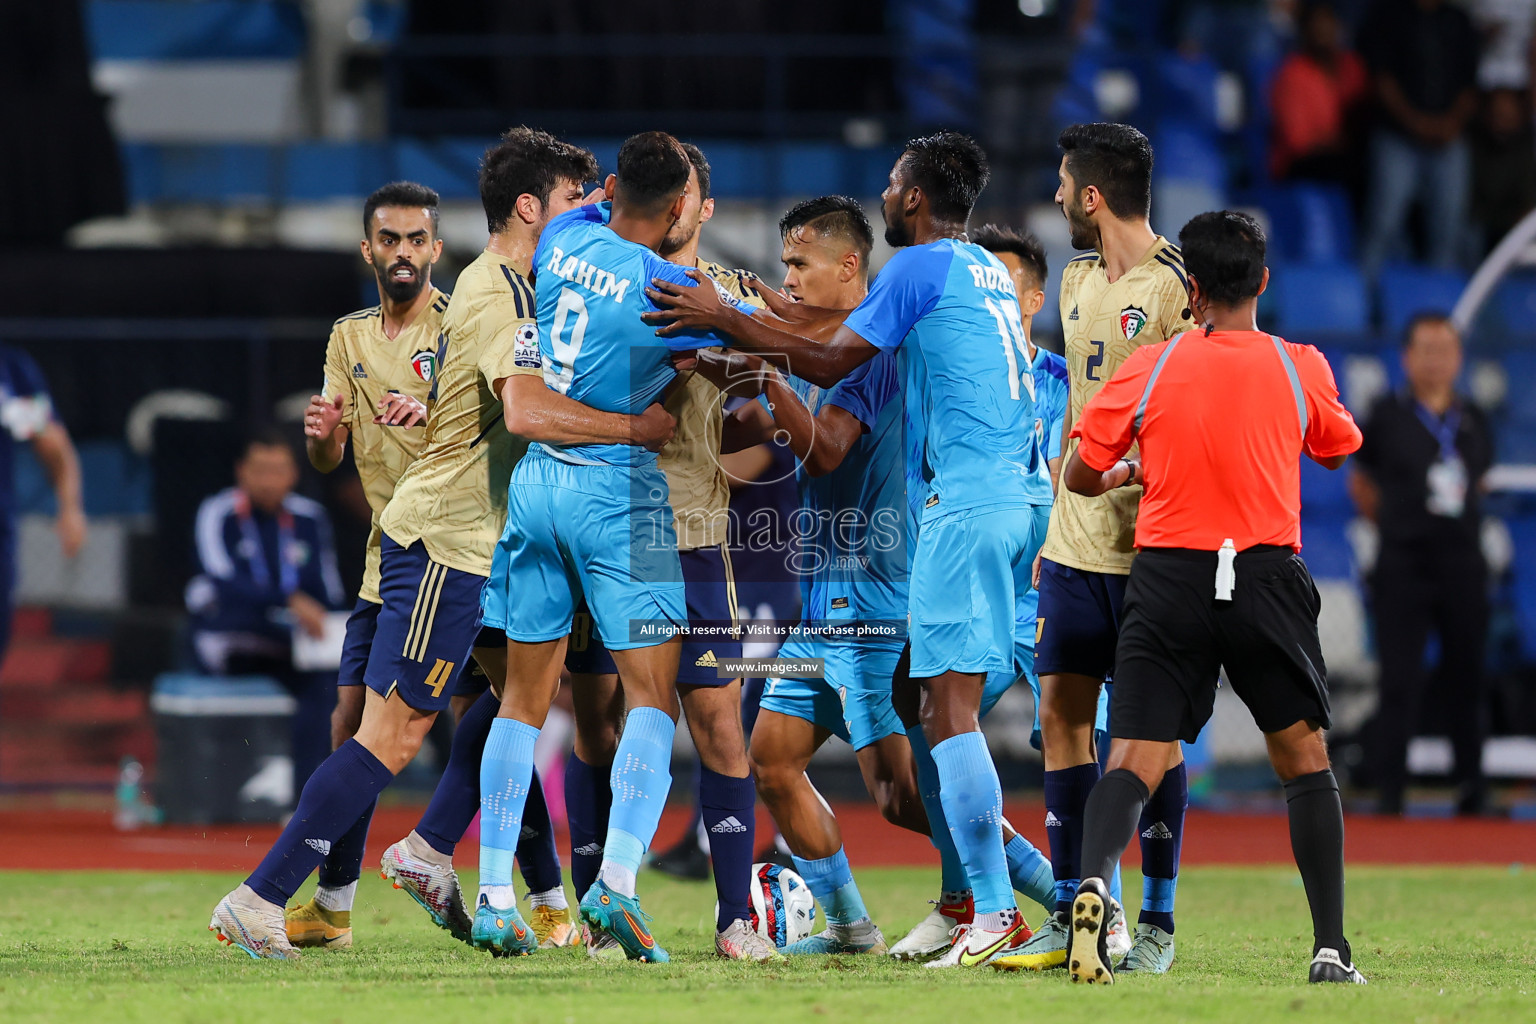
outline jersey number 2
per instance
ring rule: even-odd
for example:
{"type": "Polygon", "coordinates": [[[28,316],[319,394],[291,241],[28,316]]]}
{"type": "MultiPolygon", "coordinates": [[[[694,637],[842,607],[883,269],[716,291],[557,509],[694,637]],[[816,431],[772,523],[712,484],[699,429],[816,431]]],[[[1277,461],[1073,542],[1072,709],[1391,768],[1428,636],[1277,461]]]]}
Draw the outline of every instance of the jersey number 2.
{"type": "Polygon", "coordinates": [[[1020,386],[1021,380],[1032,402],[1035,398],[1035,389],[1032,369],[1029,365],[1028,348],[1017,306],[1011,303],[1002,303],[990,298],[985,298],[985,305],[996,321],[1007,363],[1010,397],[1017,401],[1021,396],[1020,386]],[[1020,374],[1019,365],[1021,356],[1025,370],[1020,374]]]}
{"type": "Polygon", "coordinates": [[[573,381],[574,363],[580,352],[589,318],[584,300],[580,294],[568,287],[563,287],[558,298],[551,331],[552,358],[545,366],[545,381],[550,388],[562,394],[567,393],[573,381]],[[574,321],[570,326],[569,339],[566,334],[567,323],[574,313],[574,321]]]}
{"type": "Polygon", "coordinates": [[[1091,341],[1096,351],[1086,360],[1085,371],[1086,379],[1092,381],[1101,381],[1097,371],[1103,365],[1104,359],[1105,343],[1101,341],[1091,341]]]}

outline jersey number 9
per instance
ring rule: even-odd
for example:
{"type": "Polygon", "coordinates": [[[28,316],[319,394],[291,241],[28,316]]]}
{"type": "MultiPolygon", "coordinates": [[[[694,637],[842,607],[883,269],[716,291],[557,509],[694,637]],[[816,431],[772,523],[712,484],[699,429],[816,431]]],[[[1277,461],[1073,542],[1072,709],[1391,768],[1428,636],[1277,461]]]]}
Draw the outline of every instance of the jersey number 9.
{"type": "Polygon", "coordinates": [[[561,394],[566,394],[571,386],[574,374],[574,363],[581,349],[589,319],[585,302],[581,295],[569,287],[562,287],[558,298],[550,336],[553,357],[545,364],[544,376],[547,386],[561,394]],[[575,322],[570,325],[569,340],[566,334],[567,323],[573,313],[575,322]]]}

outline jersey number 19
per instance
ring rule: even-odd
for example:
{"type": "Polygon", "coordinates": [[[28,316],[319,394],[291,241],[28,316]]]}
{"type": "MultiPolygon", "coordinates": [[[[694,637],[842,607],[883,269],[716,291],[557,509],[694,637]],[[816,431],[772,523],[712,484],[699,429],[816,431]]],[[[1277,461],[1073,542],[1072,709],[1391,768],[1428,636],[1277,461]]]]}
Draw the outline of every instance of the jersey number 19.
{"type": "Polygon", "coordinates": [[[1033,373],[1029,365],[1028,349],[1019,312],[1014,303],[1001,303],[991,298],[985,298],[985,305],[996,321],[1006,359],[1010,396],[1014,400],[1021,400],[1021,382],[1031,401],[1035,401],[1035,389],[1033,373]],[[1019,364],[1021,358],[1024,364],[1024,371],[1020,373],[1019,364]]]}

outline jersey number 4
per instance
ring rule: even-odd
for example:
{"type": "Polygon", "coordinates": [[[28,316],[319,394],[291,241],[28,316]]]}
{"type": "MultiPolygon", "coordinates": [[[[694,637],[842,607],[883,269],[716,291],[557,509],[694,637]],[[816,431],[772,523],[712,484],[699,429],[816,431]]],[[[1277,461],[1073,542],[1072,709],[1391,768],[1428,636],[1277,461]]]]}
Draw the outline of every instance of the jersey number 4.
{"type": "Polygon", "coordinates": [[[1035,388],[1032,368],[1029,366],[1028,347],[1017,305],[986,298],[985,305],[996,321],[1007,364],[1010,397],[1017,402],[1021,396],[1021,383],[1033,403],[1035,397],[1035,388]],[[1020,373],[1019,364],[1022,359],[1024,370],[1020,373]]]}
{"type": "Polygon", "coordinates": [[[583,344],[589,317],[583,297],[571,288],[563,286],[558,298],[550,336],[553,357],[545,364],[545,384],[562,395],[567,393],[573,381],[575,361],[583,344]],[[566,329],[569,323],[570,329],[568,337],[566,329]]]}

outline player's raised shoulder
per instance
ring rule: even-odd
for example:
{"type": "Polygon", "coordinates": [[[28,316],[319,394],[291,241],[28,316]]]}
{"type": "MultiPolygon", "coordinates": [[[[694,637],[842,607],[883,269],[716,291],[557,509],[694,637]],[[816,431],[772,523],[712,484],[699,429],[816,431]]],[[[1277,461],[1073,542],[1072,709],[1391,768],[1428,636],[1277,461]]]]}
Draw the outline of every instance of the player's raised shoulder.
{"type": "Polygon", "coordinates": [[[376,305],[346,315],[339,318],[333,323],[333,330],[346,330],[345,324],[359,324],[382,316],[381,306],[376,305]]]}

